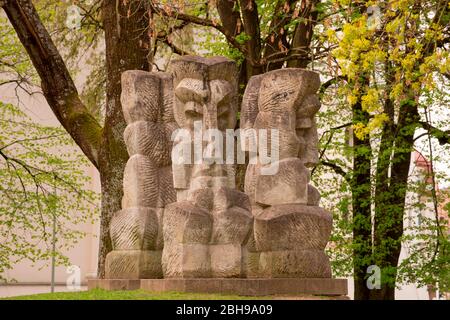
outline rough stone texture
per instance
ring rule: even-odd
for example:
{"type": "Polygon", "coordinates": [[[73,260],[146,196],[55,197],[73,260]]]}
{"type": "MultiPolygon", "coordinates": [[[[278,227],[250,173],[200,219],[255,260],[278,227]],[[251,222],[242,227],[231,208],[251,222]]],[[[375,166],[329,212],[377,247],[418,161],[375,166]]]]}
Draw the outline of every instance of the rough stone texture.
{"type": "Polygon", "coordinates": [[[319,192],[316,188],[311,185],[308,185],[308,200],[307,205],[310,206],[319,206],[319,201],[320,203],[321,196],[319,192]]]}
{"type": "Polygon", "coordinates": [[[209,244],[193,243],[178,243],[174,241],[172,242],[165,242],[162,259],[162,263],[163,273],[165,278],[209,278],[211,275],[209,244]]]}
{"type": "Polygon", "coordinates": [[[254,235],[256,251],[273,251],[284,250],[307,249],[314,249],[323,250],[327,243],[331,232],[332,224],[332,218],[330,213],[319,207],[308,206],[304,205],[289,204],[268,207],[259,216],[255,217],[254,228],[254,235]]]}
{"type": "Polygon", "coordinates": [[[167,204],[175,201],[176,195],[173,185],[172,178],[170,153],[172,144],[170,139],[173,130],[177,128],[173,115],[172,82],[171,75],[163,73],[153,73],[141,71],[127,71],[122,74],[122,91],[121,100],[125,119],[128,125],[124,132],[124,138],[130,157],[124,170],[122,209],[113,216],[110,227],[110,232],[112,239],[113,251],[108,254],[106,260],[106,278],[125,279],[162,278],[162,269],[161,260],[163,245],[162,220],[164,213],[164,208],[167,204]]]}
{"type": "MultiPolygon", "coordinates": [[[[252,219],[250,201],[245,194],[235,190],[234,171],[233,166],[214,162],[210,163],[178,164],[174,161],[173,169],[174,185],[177,192],[177,202],[166,206],[163,219],[164,246],[162,260],[164,277],[173,278],[240,277],[244,275],[245,244],[252,227],[252,219]]],[[[207,58],[185,56],[172,62],[170,67],[174,75],[174,116],[179,127],[194,134],[194,122],[201,123],[203,132],[208,129],[218,129],[222,131],[234,128],[236,122],[237,100],[237,73],[235,63],[223,57],[207,58]]],[[[192,140],[178,142],[190,147],[194,144],[194,139],[191,135],[192,140]]]]}
{"type": "Polygon", "coordinates": [[[158,169],[154,163],[146,156],[139,154],[135,154],[129,158],[124,171],[123,183],[124,195],[123,208],[136,207],[156,207],[158,196],[158,169]]]}
{"type": "MultiPolygon", "coordinates": [[[[321,106],[316,93],[320,84],[318,74],[306,70],[289,68],[269,72],[250,79],[244,95],[241,116],[241,128],[244,133],[251,129],[277,129],[279,134],[279,161],[271,164],[262,164],[260,157],[262,151],[269,155],[273,142],[268,132],[268,140],[267,150],[258,150],[257,164],[249,164],[245,178],[245,191],[249,196],[254,217],[253,233],[247,246],[248,252],[246,263],[247,277],[288,278],[324,278],[331,277],[330,261],[323,251],[331,234],[332,220],[331,214],[319,207],[320,194],[313,186],[309,185],[309,172],[307,168],[316,164],[318,160],[318,144],[315,114],[321,106]],[[279,168],[275,174],[264,174],[264,169],[270,166],[279,168]]],[[[243,143],[243,149],[249,151],[250,143],[243,143]]],[[[261,134],[257,130],[256,139],[261,134]]]]}
{"type": "Polygon", "coordinates": [[[138,121],[128,125],[124,132],[124,137],[128,152],[130,156],[140,154],[148,157],[157,167],[170,165],[171,147],[167,141],[170,141],[169,130],[163,125],[146,121],[138,121]]]}
{"type": "Polygon", "coordinates": [[[280,130],[280,159],[298,156],[307,167],[317,163],[318,156],[317,130],[315,125],[314,116],[321,106],[316,93],[321,83],[317,73],[301,69],[287,68],[269,72],[265,74],[253,77],[249,81],[244,95],[241,114],[241,129],[268,129],[272,128],[280,130]]]}
{"type": "Polygon", "coordinates": [[[154,279],[132,280],[106,279],[102,280],[98,279],[92,279],[88,280],[88,289],[100,288],[107,290],[133,290],[140,289],[152,292],[169,292],[216,293],[250,296],[288,295],[291,298],[307,294],[314,295],[326,296],[330,299],[343,298],[348,294],[346,279],[312,278],[255,279],[221,278],[216,278],[212,279],[154,279]]]}
{"type": "Polygon", "coordinates": [[[256,176],[255,187],[255,200],[258,204],[271,206],[285,204],[306,204],[308,201],[308,190],[309,172],[299,158],[286,158],[288,159],[283,159],[278,162],[278,172],[274,175],[260,175],[256,176]]]}
{"type": "Polygon", "coordinates": [[[162,249],[157,247],[159,221],[156,210],[152,208],[138,207],[133,208],[128,208],[117,212],[111,220],[110,229],[113,247],[117,250],[153,250],[162,249]]]}
{"type": "Polygon", "coordinates": [[[135,279],[158,278],[162,277],[161,257],[162,251],[125,250],[114,250],[107,255],[106,260],[106,273],[108,279],[135,279]]]}
{"type": "Polygon", "coordinates": [[[294,277],[303,278],[331,278],[331,270],[329,260],[323,250],[308,250],[291,250],[271,251],[261,252],[259,259],[259,268],[258,273],[261,277],[272,278],[290,278],[294,277]]]}

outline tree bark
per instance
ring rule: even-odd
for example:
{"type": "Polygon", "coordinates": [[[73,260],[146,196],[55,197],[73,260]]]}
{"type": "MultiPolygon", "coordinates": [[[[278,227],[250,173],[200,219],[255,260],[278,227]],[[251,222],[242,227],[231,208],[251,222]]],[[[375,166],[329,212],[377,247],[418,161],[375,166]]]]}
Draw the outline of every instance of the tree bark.
{"type": "Polygon", "coordinates": [[[400,107],[393,149],[393,154],[391,162],[391,175],[390,184],[386,193],[383,198],[384,202],[378,204],[384,210],[376,210],[374,225],[374,263],[382,269],[382,286],[380,290],[372,290],[370,298],[380,300],[395,300],[395,281],[397,275],[397,269],[401,248],[401,238],[403,234],[403,223],[407,186],[410,167],[411,155],[414,143],[414,134],[419,118],[417,110],[417,104],[412,94],[400,107]],[[385,283],[383,281],[386,276],[394,280],[394,281],[385,283]]]}
{"type": "Polygon", "coordinates": [[[148,12],[141,0],[135,0],[126,2],[108,0],[103,2],[102,9],[102,19],[105,32],[107,81],[106,90],[106,109],[105,124],[103,130],[99,160],[99,167],[102,190],[102,198],[99,257],[98,266],[98,277],[103,278],[105,274],[105,257],[112,249],[109,231],[109,226],[112,215],[121,208],[121,202],[123,194],[123,174],[128,156],[123,138],[123,134],[126,124],[124,119],[120,100],[121,92],[121,75],[123,71],[136,69],[149,71],[148,56],[150,52],[150,39],[148,33],[148,12]]]}
{"type": "Polygon", "coordinates": [[[247,51],[247,56],[244,62],[243,67],[245,67],[245,78],[247,82],[254,75],[262,74],[263,70],[259,64],[261,56],[260,20],[259,22],[257,3],[253,0],[239,0],[240,9],[243,22],[243,28],[245,33],[249,38],[245,43],[246,53],[247,51]]]}
{"type": "Polygon", "coordinates": [[[311,44],[313,33],[313,29],[317,21],[318,15],[318,11],[316,10],[316,6],[321,0],[309,0],[307,1],[302,1],[301,6],[301,12],[300,16],[303,17],[303,21],[298,24],[295,30],[293,39],[291,47],[291,54],[296,54],[300,55],[299,57],[288,61],[288,67],[302,68],[306,68],[308,64],[312,61],[311,52],[311,44]]]}
{"type": "MultiPolygon", "coordinates": [[[[353,174],[351,182],[352,198],[353,226],[353,258],[354,280],[354,300],[368,300],[370,293],[366,283],[367,267],[371,265],[370,260],[372,253],[372,246],[371,199],[371,174],[370,170],[371,166],[372,151],[369,136],[359,139],[353,132],[353,174]]],[[[353,119],[353,123],[362,123],[367,124],[370,115],[362,109],[360,98],[357,103],[352,107],[353,119]]]]}
{"type": "MultiPolygon", "coordinates": [[[[394,103],[388,96],[384,103],[384,113],[389,116],[389,121],[383,125],[380,144],[377,161],[375,176],[375,185],[374,202],[375,206],[374,225],[374,264],[382,268],[387,266],[386,262],[380,261],[386,258],[378,259],[378,253],[389,249],[386,245],[384,237],[381,233],[380,227],[394,217],[390,215],[390,212],[397,209],[391,205],[394,194],[390,191],[390,178],[389,174],[391,169],[392,161],[392,156],[394,145],[394,136],[393,134],[396,130],[394,115],[394,103]]],[[[390,62],[386,63],[385,77],[388,91],[392,86],[395,80],[392,70],[392,66],[390,62]]],[[[377,299],[385,294],[386,288],[382,285],[382,290],[375,289],[370,292],[370,299],[377,299]]],[[[393,300],[395,291],[389,294],[393,300]]],[[[395,262],[394,267],[397,267],[397,262],[395,262]]]]}
{"type": "Polygon", "coordinates": [[[241,18],[238,10],[235,10],[236,2],[238,0],[219,0],[215,3],[223,26],[228,32],[228,33],[234,37],[240,33],[242,24],[241,18]]]}

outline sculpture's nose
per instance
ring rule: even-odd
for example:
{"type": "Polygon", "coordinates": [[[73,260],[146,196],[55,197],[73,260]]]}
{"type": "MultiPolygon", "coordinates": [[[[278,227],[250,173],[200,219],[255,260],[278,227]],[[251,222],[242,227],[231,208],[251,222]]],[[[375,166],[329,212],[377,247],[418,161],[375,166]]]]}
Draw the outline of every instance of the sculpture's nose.
{"type": "Polygon", "coordinates": [[[204,107],[203,108],[204,112],[204,116],[203,120],[204,124],[204,128],[205,130],[214,129],[218,129],[218,121],[217,106],[215,103],[208,101],[210,102],[205,103],[204,107]]]}

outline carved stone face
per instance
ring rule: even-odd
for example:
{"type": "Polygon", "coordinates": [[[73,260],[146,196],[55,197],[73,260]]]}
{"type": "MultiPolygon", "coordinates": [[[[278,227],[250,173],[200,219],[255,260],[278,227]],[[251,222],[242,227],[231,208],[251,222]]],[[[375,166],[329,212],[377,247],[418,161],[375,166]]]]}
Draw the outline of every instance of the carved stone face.
{"type": "Polygon", "coordinates": [[[183,78],[175,89],[176,107],[180,110],[176,113],[182,116],[181,122],[188,129],[193,130],[195,121],[201,121],[203,126],[203,130],[212,129],[217,129],[224,131],[228,128],[233,128],[235,121],[234,111],[235,107],[231,104],[234,102],[233,95],[235,94],[234,89],[230,83],[220,79],[208,81],[190,78],[183,78]]]}
{"type": "Polygon", "coordinates": [[[223,57],[207,58],[189,56],[185,56],[177,60],[173,61],[171,66],[174,74],[174,82],[175,98],[174,113],[176,121],[181,128],[193,130],[193,125],[195,121],[202,121],[203,130],[212,129],[218,129],[223,131],[229,128],[234,128],[236,121],[237,85],[236,68],[234,62],[223,57]]]}
{"type": "MultiPolygon", "coordinates": [[[[194,123],[197,128],[201,122],[202,133],[209,129],[219,129],[225,138],[225,129],[234,129],[236,122],[237,96],[237,73],[235,63],[228,59],[222,57],[208,58],[184,56],[179,59],[172,61],[171,66],[174,77],[174,117],[180,128],[186,129],[191,132],[191,138],[194,139],[194,123]]],[[[194,189],[203,187],[222,186],[230,185],[232,179],[234,184],[234,176],[229,178],[230,172],[226,165],[216,164],[208,164],[202,163],[173,170],[184,170],[183,176],[187,179],[184,189],[194,189]]],[[[203,141],[204,148],[210,141],[203,141]]]]}
{"type": "MultiPolygon", "coordinates": [[[[244,97],[242,116],[243,127],[258,129],[275,129],[279,130],[280,159],[299,157],[307,166],[312,165],[317,161],[317,130],[314,117],[320,106],[320,102],[315,94],[320,84],[318,77],[315,73],[297,69],[280,69],[254,78],[248,85],[255,88],[248,88],[249,94],[244,97]]],[[[270,133],[267,137],[270,141],[270,133]]]]}

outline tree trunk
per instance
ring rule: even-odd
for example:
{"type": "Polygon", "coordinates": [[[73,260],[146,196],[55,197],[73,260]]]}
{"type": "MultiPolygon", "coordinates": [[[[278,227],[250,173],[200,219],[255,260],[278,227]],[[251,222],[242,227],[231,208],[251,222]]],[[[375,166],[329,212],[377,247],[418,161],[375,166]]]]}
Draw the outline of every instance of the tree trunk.
{"type": "Polygon", "coordinates": [[[250,38],[245,42],[245,46],[247,51],[247,56],[242,66],[245,71],[245,75],[246,83],[252,76],[260,74],[263,72],[263,68],[259,65],[261,54],[260,24],[256,2],[253,0],[239,0],[239,2],[243,24],[244,33],[250,38]]]}
{"type": "Polygon", "coordinates": [[[373,290],[371,293],[371,299],[384,300],[395,300],[395,289],[397,273],[397,267],[401,250],[401,243],[403,232],[403,224],[407,186],[410,167],[411,153],[413,150],[415,128],[419,120],[417,109],[417,104],[413,95],[410,95],[410,98],[404,101],[400,107],[393,149],[393,154],[391,164],[391,181],[386,194],[390,196],[384,198],[383,210],[377,210],[374,225],[374,261],[382,270],[382,284],[381,290],[373,290]],[[383,280],[390,277],[391,281],[387,282],[383,280]]]}
{"type": "Polygon", "coordinates": [[[304,17],[304,21],[298,24],[295,30],[291,48],[291,52],[296,55],[296,58],[288,61],[288,67],[297,68],[306,68],[309,63],[313,60],[311,56],[311,44],[313,33],[313,28],[317,22],[318,12],[316,9],[316,5],[321,1],[313,0],[309,0],[307,1],[301,1],[301,16],[304,17]]]}
{"type": "MultiPolygon", "coordinates": [[[[351,186],[352,192],[353,232],[353,257],[354,279],[354,300],[368,300],[370,291],[366,283],[367,267],[371,265],[370,260],[372,253],[372,246],[371,199],[371,171],[370,173],[372,153],[369,137],[367,135],[364,139],[360,139],[353,133],[353,173],[351,186]]],[[[367,124],[369,118],[369,114],[361,109],[361,99],[352,107],[353,117],[353,123],[362,123],[367,124]]]]}
{"type": "Polygon", "coordinates": [[[109,231],[109,226],[112,215],[121,208],[121,203],[123,192],[123,173],[128,157],[123,137],[123,133],[126,126],[122,111],[120,99],[121,93],[121,75],[123,71],[136,69],[149,71],[148,56],[150,52],[150,39],[148,33],[148,12],[142,2],[138,0],[125,2],[108,0],[103,2],[102,9],[102,19],[105,32],[107,85],[106,90],[106,109],[105,124],[103,130],[99,159],[99,167],[102,190],[102,198],[99,257],[98,266],[98,277],[103,278],[105,274],[105,257],[112,249],[109,231]]]}

